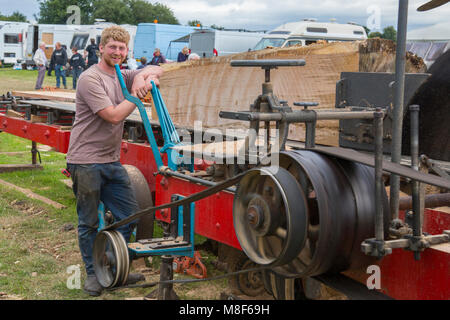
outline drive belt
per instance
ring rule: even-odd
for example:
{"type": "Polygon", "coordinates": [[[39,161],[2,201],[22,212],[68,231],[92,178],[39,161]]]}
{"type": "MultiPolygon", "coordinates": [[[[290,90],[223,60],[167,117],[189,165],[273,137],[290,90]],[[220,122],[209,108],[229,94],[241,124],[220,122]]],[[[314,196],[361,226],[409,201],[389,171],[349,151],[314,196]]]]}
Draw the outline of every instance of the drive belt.
{"type": "Polygon", "coordinates": [[[141,210],[126,218],[110,225],[105,227],[103,230],[114,230],[120,227],[136,220],[146,215],[150,214],[154,214],[156,211],[174,207],[182,206],[208,197],[223,190],[232,186],[239,182],[242,177],[246,174],[246,171],[233,177],[197,193],[191,195],[185,198],[162,205],[155,207],[151,207],[141,210]]]}

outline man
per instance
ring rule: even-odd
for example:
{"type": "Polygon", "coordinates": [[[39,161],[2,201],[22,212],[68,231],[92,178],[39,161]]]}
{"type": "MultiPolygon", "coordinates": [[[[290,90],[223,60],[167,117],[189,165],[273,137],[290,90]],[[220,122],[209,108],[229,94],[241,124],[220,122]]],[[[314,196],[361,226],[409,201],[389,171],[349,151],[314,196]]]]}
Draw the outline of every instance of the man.
{"type": "Polygon", "coordinates": [[[79,52],[78,54],[78,49],[75,45],[72,49],[72,56],[69,61],[72,71],[73,83],[73,87],[74,91],[76,89],[77,81],[78,79],[85,67],[85,63],[83,58],[79,52]]]}
{"type": "Polygon", "coordinates": [[[87,46],[84,53],[84,57],[85,59],[87,55],[87,68],[88,68],[93,65],[98,63],[98,58],[97,53],[99,50],[99,48],[95,42],[95,40],[96,39],[92,38],[90,40],[91,44],[87,46]]]}
{"type": "Polygon", "coordinates": [[[46,45],[45,42],[40,42],[39,47],[36,51],[34,55],[33,60],[38,68],[38,75],[37,80],[35,86],[35,90],[39,90],[43,88],[42,87],[48,62],[47,58],[45,54],[45,49],[46,45]]]}
{"type": "MultiPolygon", "coordinates": [[[[136,108],[134,104],[124,99],[114,65],[123,63],[129,51],[128,44],[130,37],[127,31],[119,26],[111,26],[103,30],[99,48],[101,56],[100,62],[94,65],[82,73],[79,80],[76,95],[76,114],[74,123],[72,128],[67,156],[67,166],[73,181],[73,190],[77,199],[77,211],[79,219],[78,232],[79,244],[83,260],[85,264],[87,276],[83,289],[90,295],[97,296],[101,294],[102,288],[98,282],[94,272],[92,255],[93,245],[99,224],[97,210],[100,200],[111,212],[117,222],[139,210],[132,190],[129,177],[119,161],[124,122],[125,118],[136,108]]],[[[151,79],[158,85],[162,69],[155,66],[150,66],[141,70],[122,70],[122,74],[128,89],[133,96],[143,99],[151,88],[151,79]]],[[[118,228],[128,243],[133,226],[129,224],[118,228]]],[[[138,274],[130,274],[128,278],[128,284],[143,280],[143,276],[138,274]]]]}
{"type": "Polygon", "coordinates": [[[161,53],[159,48],[156,48],[153,55],[153,58],[149,64],[152,65],[160,65],[161,63],[165,63],[167,62],[165,58],[161,53]]]}
{"type": "Polygon", "coordinates": [[[62,47],[60,42],[56,42],[55,45],[55,49],[52,55],[51,61],[54,66],[55,70],[56,82],[56,87],[60,89],[60,77],[62,77],[62,81],[65,89],[67,89],[65,72],[66,66],[68,60],[66,51],[62,47]]]}

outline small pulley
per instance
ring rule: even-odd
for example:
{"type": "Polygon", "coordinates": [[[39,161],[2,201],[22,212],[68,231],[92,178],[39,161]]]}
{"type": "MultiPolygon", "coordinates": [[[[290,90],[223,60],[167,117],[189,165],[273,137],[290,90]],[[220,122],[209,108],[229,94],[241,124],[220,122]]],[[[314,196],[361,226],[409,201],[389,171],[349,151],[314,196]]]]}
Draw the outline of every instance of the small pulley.
{"type": "Polygon", "coordinates": [[[306,198],[300,186],[294,177],[285,169],[278,167],[264,167],[250,170],[241,180],[237,189],[233,207],[233,216],[235,230],[242,249],[252,261],[260,265],[269,266],[276,266],[286,264],[298,255],[306,239],[307,213],[306,198]]]}
{"type": "Polygon", "coordinates": [[[111,288],[117,286],[124,285],[127,280],[130,267],[130,263],[127,245],[125,240],[120,232],[114,230],[110,231],[102,231],[98,233],[95,239],[93,250],[93,256],[95,273],[98,281],[104,288],[111,288]]]}

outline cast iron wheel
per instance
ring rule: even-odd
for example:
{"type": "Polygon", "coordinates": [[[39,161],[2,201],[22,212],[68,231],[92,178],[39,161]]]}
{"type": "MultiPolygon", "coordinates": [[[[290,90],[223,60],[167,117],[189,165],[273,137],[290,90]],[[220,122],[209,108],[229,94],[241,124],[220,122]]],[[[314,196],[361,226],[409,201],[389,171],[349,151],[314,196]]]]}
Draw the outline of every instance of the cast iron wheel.
{"type": "MultiPolygon", "coordinates": [[[[264,293],[265,288],[264,288],[262,271],[254,271],[236,275],[230,278],[229,283],[231,288],[239,293],[237,294],[243,294],[248,296],[255,297],[259,295],[264,293]]],[[[249,269],[257,268],[259,266],[253,262],[240,250],[235,250],[237,251],[233,251],[233,255],[228,257],[229,262],[227,262],[229,268],[229,272],[234,272],[242,270],[249,269]]]]}
{"type": "Polygon", "coordinates": [[[130,269],[129,258],[127,245],[124,238],[118,231],[113,230],[111,231],[102,231],[98,233],[95,239],[93,250],[94,269],[98,282],[105,288],[111,288],[117,286],[124,285],[128,277],[129,269],[130,269]]]}

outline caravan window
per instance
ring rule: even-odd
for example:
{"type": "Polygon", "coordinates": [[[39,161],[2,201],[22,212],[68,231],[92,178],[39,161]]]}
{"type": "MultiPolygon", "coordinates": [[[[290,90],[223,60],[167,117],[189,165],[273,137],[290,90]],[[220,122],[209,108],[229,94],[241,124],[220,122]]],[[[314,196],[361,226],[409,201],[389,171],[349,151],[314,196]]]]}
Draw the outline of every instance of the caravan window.
{"type": "Polygon", "coordinates": [[[288,47],[298,45],[302,45],[302,41],[300,40],[290,40],[286,43],[285,47],[288,47]]]}
{"type": "Polygon", "coordinates": [[[74,35],[71,43],[70,48],[72,48],[76,46],[79,49],[84,49],[86,46],[87,41],[89,36],[89,34],[78,34],[74,35]]]}
{"type": "Polygon", "coordinates": [[[19,34],[5,34],[4,37],[4,43],[7,44],[15,44],[19,43],[19,34]]]}
{"type": "Polygon", "coordinates": [[[286,40],[282,38],[262,38],[256,45],[253,50],[259,50],[264,49],[268,47],[280,47],[283,43],[286,40]]]}

